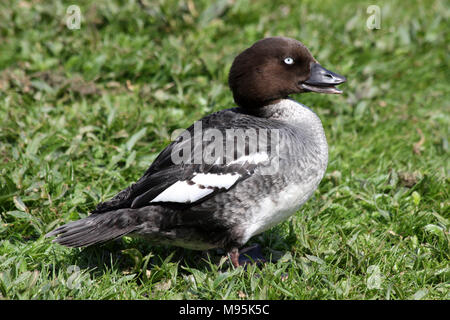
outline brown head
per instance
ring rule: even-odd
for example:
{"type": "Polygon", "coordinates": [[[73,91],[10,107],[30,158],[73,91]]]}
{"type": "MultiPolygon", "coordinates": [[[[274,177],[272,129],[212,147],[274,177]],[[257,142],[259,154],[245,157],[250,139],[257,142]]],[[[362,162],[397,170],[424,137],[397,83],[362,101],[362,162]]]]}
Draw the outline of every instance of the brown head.
{"type": "Polygon", "coordinates": [[[322,67],[314,58],[306,47],[299,41],[283,37],[271,37],[260,40],[237,56],[231,67],[228,81],[236,103],[240,106],[249,109],[260,107],[286,97],[290,94],[306,92],[333,93],[343,93],[334,86],[345,82],[346,78],[322,67]]]}

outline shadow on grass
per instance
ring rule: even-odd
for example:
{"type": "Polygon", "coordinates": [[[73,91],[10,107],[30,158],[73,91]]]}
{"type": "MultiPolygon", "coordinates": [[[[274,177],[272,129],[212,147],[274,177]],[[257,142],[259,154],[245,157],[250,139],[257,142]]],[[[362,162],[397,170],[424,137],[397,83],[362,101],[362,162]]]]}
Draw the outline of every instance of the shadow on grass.
{"type": "MultiPolygon", "coordinates": [[[[136,238],[130,239],[125,238],[113,241],[100,245],[85,248],[80,251],[74,252],[72,259],[79,268],[93,270],[89,273],[96,277],[100,276],[112,270],[125,274],[135,273],[141,275],[157,270],[160,271],[169,271],[170,267],[176,266],[178,273],[189,275],[189,269],[196,269],[205,273],[217,270],[229,270],[233,268],[229,259],[225,251],[220,249],[214,249],[206,251],[198,251],[165,245],[153,245],[144,240],[136,238]]],[[[253,245],[266,245],[263,250],[268,263],[274,263],[279,259],[271,254],[276,251],[267,246],[267,239],[258,239],[262,241],[256,241],[254,240],[249,242],[245,247],[247,248],[253,245]]],[[[285,241],[285,248],[289,247],[285,241]]],[[[268,234],[265,238],[270,237],[268,234]]]]}
{"type": "Polygon", "coordinates": [[[166,246],[150,245],[142,240],[136,239],[129,241],[119,239],[105,244],[84,248],[80,251],[75,253],[73,257],[76,265],[83,269],[92,269],[94,275],[100,275],[108,271],[113,269],[123,273],[137,273],[155,269],[164,269],[168,263],[178,265],[180,273],[186,272],[186,268],[195,268],[205,272],[211,271],[211,264],[219,264],[221,258],[223,257],[218,250],[202,251],[197,251],[176,247],[166,246]]]}

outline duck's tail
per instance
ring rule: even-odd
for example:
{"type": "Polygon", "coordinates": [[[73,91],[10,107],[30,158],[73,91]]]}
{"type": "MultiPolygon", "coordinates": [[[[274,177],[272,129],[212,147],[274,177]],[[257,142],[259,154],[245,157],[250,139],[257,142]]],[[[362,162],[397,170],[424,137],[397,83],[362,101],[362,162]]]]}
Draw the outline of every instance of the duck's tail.
{"type": "Polygon", "coordinates": [[[68,247],[84,247],[105,242],[111,240],[119,238],[123,236],[135,232],[144,222],[149,223],[149,210],[144,211],[145,208],[133,209],[127,208],[101,213],[95,213],[83,219],[63,225],[48,233],[45,237],[58,236],[52,241],[68,247]]]}

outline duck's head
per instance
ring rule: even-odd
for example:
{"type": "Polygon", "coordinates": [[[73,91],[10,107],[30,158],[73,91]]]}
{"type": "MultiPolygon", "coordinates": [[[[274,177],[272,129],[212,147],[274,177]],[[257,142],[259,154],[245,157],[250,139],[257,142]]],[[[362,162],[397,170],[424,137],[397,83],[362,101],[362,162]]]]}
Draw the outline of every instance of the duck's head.
{"type": "Polygon", "coordinates": [[[257,42],[236,57],[231,67],[228,81],[236,103],[240,106],[251,109],[270,104],[291,94],[307,92],[330,93],[335,94],[343,93],[336,86],[346,81],[345,77],[330,71],[321,66],[302,43],[293,39],[282,37],[269,37],[257,42]]]}

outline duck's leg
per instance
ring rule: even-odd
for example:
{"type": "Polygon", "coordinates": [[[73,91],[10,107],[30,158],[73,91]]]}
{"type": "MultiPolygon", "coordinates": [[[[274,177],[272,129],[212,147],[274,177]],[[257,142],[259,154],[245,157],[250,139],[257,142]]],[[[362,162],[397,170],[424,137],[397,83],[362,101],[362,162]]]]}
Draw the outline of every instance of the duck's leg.
{"type": "Polygon", "coordinates": [[[262,264],[266,262],[266,261],[262,254],[260,244],[255,244],[255,245],[245,248],[240,251],[237,247],[233,247],[229,252],[230,259],[234,267],[244,266],[251,263],[262,264]]]}
{"type": "Polygon", "coordinates": [[[229,252],[229,255],[232,263],[235,268],[239,267],[239,249],[237,247],[233,247],[229,252]]]}

